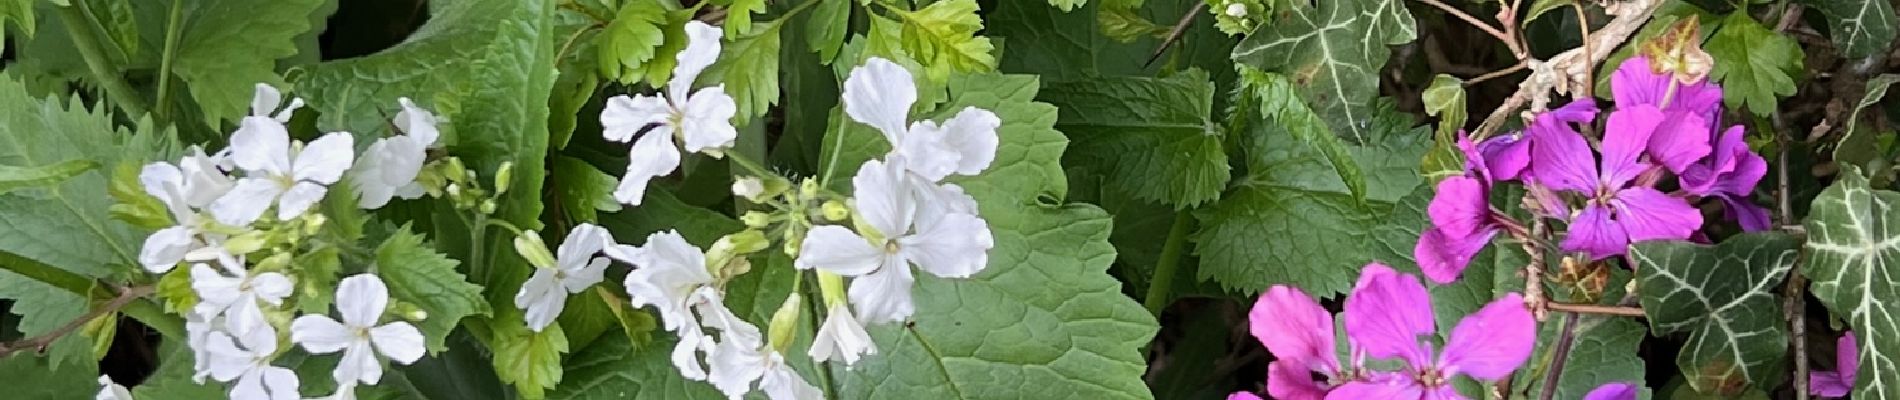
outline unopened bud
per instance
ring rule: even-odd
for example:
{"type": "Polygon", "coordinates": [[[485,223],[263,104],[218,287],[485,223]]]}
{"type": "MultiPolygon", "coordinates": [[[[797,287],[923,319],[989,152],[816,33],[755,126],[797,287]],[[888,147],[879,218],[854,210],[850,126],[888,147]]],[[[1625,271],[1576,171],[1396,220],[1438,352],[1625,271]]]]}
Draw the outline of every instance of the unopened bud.
{"type": "Polygon", "coordinates": [[[842,276],[820,269],[817,273],[818,282],[821,289],[822,300],[828,309],[838,307],[844,305],[847,300],[845,288],[842,276]]]}
{"type": "Polygon", "coordinates": [[[483,214],[492,214],[496,211],[497,207],[497,203],[492,199],[488,199],[483,201],[479,206],[478,211],[483,214]]]}
{"type": "Polygon", "coordinates": [[[799,199],[807,201],[814,199],[820,189],[815,179],[808,178],[801,182],[799,193],[799,199]]]}
{"type": "Polygon", "coordinates": [[[466,182],[469,178],[466,168],[459,158],[451,157],[446,159],[442,167],[442,170],[446,178],[452,183],[459,183],[466,182]]]}
{"type": "Polygon", "coordinates": [[[789,295],[772,317],[768,329],[770,344],[773,348],[781,353],[785,353],[794,340],[802,309],[802,304],[801,296],[795,292],[789,295]]]}
{"type": "Polygon", "coordinates": [[[267,242],[267,238],[265,233],[261,231],[250,231],[238,236],[232,237],[223,243],[223,247],[228,254],[237,255],[246,255],[257,251],[263,248],[267,242]]]}
{"type": "Polygon", "coordinates": [[[499,167],[496,173],[494,185],[497,197],[504,194],[509,190],[512,180],[512,172],[514,165],[512,162],[503,162],[499,167]]]}
{"type": "Polygon", "coordinates": [[[771,224],[771,215],[767,213],[759,211],[749,211],[741,216],[741,221],[748,227],[758,229],[763,229],[771,224]]]}
{"type": "Polygon", "coordinates": [[[1231,3],[1225,8],[1224,13],[1228,16],[1236,18],[1243,18],[1248,14],[1247,7],[1243,4],[1237,2],[1231,3]]]}
{"type": "Polygon", "coordinates": [[[835,200],[825,202],[822,206],[822,211],[824,218],[830,221],[842,221],[850,217],[850,209],[846,205],[839,201],[835,200]]]}
{"type": "Polygon", "coordinates": [[[446,191],[450,198],[452,199],[460,197],[462,193],[461,187],[455,183],[451,183],[446,186],[446,191]]]}
{"type": "Polygon", "coordinates": [[[731,188],[733,194],[751,201],[758,202],[765,190],[764,184],[759,178],[753,177],[743,177],[734,181],[731,188]]]}
{"type": "Polygon", "coordinates": [[[783,247],[782,251],[789,256],[795,258],[799,255],[803,240],[806,232],[805,228],[794,224],[788,226],[783,238],[783,247]]]}
{"type": "Polygon", "coordinates": [[[513,243],[517,253],[536,267],[552,268],[558,263],[543,241],[535,231],[529,230],[521,233],[514,239],[513,243]]]}
{"type": "Polygon", "coordinates": [[[316,213],[311,213],[304,216],[303,235],[308,236],[316,235],[319,231],[327,222],[328,217],[322,214],[316,213]]]}

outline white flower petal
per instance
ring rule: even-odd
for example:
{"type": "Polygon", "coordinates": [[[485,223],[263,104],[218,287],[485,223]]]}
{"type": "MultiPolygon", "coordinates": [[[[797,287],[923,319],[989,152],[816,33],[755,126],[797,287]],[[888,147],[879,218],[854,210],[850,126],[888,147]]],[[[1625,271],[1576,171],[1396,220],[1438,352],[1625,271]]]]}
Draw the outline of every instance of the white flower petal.
{"type": "Polygon", "coordinates": [[[176,226],[160,230],[147,237],[138,257],[139,261],[143,267],[151,273],[162,274],[170,271],[179,263],[192,248],[194,243],[193,233],[191,229],[183,226],[176,226]]]}
{"type": "Polygon", "coordinates": [[[940,223],[942,218],[951,214],[965,214],[976,215],[979,209],[974,198],[966,194],[960,186],[948,183],[939,185],[925,182],[913,175],[909,185],[917,199],[918,203],[914,225],[920,229],[940,223]]]}
{"type": "Polygon", "coordinates": [[[758,387],[765,392],[769,400],[821,400],[825,397],[822,391],[798,375],[796,371],[784,365],[781,357],[775,353],[771,356],[777,361],[770,363],[774,366],[765,372],[758,387]]]}
{"type": "Polygon", "coordinates": [[[278,198],[277,219],[286,221],[298,218],[319,202],[327,194],[328,188],[324,186],[310,182],[298,182],[278,198]]]}
{"type": "Polygon", "coordinates": [[[199,300],[196,308],[201,310],[200,314],[208,319],[237,302],[241,294],[239,287],[243,285],[243,279],[224,276],[208,265],[200,263],[192,266],[190,272],[190,283],[199,300]]]}
{"type": "Polygon", "coordinates": [[[260,300],[273,306],[280,305],[282,300],[290,295],[294,289],[292,281],[284,274],[273,272],[267,272],[253,275],[250,282],[251,291],[260,300]]]}
{"type": "Polygon", "coordinates": [[[125,387],[116,383],[107,375],[100,375],[98,381],[101,386],[100,390],[95,396],[95,400],[134,400],[129,390],[125,387]]]}
{"type": "Polygon", "coordinates": [[[207,206],[231,189],[234,183],[233,179],[225,173],[226,167],[221,167],[222,157],[205,155],[201,148],[193,146],[180,161],[177,167],[183,175],[183,194],[187,207],[200,208],[207,206]]]}
{"type": "Polygon", "coordinates": [[[374,385],[379,382],[382,375],[382,368],[369,341],[365,340],[351,343],[349,347],[345,349],[341,359],[333,372],[333,378],[338,382],[360,382],[364,384],[374,385]]]}
{"type": "Polygon", "coordinates": [[[1001,124],[1000,119],[990,111],[973,107],[966,107],[951,119],[944,122],[941,127],[942,142],[960,156],[955,172],[961,175],[976,175],[987,169],[994,159],[999,142],[997,129],[1001,124]]]}
{"type": "Polygon", "coordinates": [[[933,183],[939,181],[956,171],[960,159],[958,153],[943,141],[943,132],[933,124],[926,121],[912,125],[907,133],[898,137],[894,144],[893,155],[888,162],[897,165],[920,176],[933,183]]]}
{"type": "Polygon", "coordinates": [[[636,206],[641,204],[647,186],[652,178],[672,173],[679,166],[681,156],[669,135],[658,135],[650,133],[638,139],[630,151],[628,169],[613,194],[616,200],[622,203],[636,206]]]}
{"type": "Polygon", "coordinates": [[[537,268],[533,276],[524,283],[514,299],[515,305],[525,311],[525,319],[529,328],[538,333],[557,318],[564,307],[566,293],[555,276],[556,270],[548,268],[537,268]]]}
{"type": "Polygon", "coordinates": [[[434,144],[439,140],[438,118],[430,111],[417,106],[408,97],[402,97],[398,99],[401,110],[393,117],[393,122],[398,130],[413,138],[425,148],[434,144]]]}
{"type": "Polygon", "coordinates": [[[616,142],[626,142],[632,140],[638,132],[651,124],[668,124],[675,112],[666,100],[656,96],[644,95],[625,96],[621,95],[608,99],[600,117],[604,138],[616,142]]]}
{"type": "Polygon", "coordinates": [[[753,342],[761,342],[763,338],[760,329],[740,318],[724,305],[716,289],[706,285],[696,290],[694,296],[698,297],[700,301],[693,301],[695,311],[700,317],[702,326],[721,330],[723,339],[730,340],[739,340],[753,342]]]}
{"type": "Polygon", "coordinates": [[[268,116],[275,112],[280,105],[283,95],[279,90],[265,83],[257,83],[254,88],[254,95],[250,105],[251,111],[251,116],[268,116]]]}
{"type": "Polygon", "coordinates": [[[263,178],[246,178],[238,181],[235,187],[211,205],[211,213],[219,223],[235,226],[246,226],[257,220],[277,199],[284,191],[284,187],[269,179],[263,178]]]}
{"type": "Polygon", "coordinates": [[[241,376],[253,369],[256,365],[256,360],[253,353],[239,346],[234,338],[223,332],[212,332],[207,339],[207,353],[211,356],[208,368],[211,377],[215,380],[223,382],[228,382],[241,376]]]}
{"type": "Polygon", "coordinates": [[[304,315],[293,320],[290,329],[290,339],[294,342],[299,344],[307,351],[314,354],[325,354],[340,351],[360,339],[355,333],[353,329],[327,316],[319,315],[304,315]]]}
{"type": "Polygon", "coordinates": [[[903,235],[908,232],[916,207],[912,191],[906,183],[905,173],[893,165],[876,160],[869,160],[864,163],[853,178],[854,190],[853,196],[857,213],[854,217],[861,218],[872,228],[878,230],[880,235],[889,238],[903,235]]]}
{"type": "Polygon", "coordinates": [[[326,185],[334,183],[349,169],[354,158],[353,136],[346,132],[332,132],[308,144],[295,157],[292,176],[295,180],[315,182],[326,185]]]}
{"type": "Polygon", "coordinates": [[[677,330],[679,340],[671,353],[670,359],[684,378],[701,382],[707,378],[705,368],[698,358],[699,351],[711,338],[705,335],[696,324],[690,324],[685,328],[677,330]]]}
{"type": "Polygon", "coordinates": [[[378,140],[385,145],[379,156],[381,165],[378,169],[380,180],[385,184],[391,186],[401,186],[414,182],[426,160],[427,144],[415,138],[406,136],[390,137],[378,140]]]}
{"type": "Polygon", "coordinates": [[[720,41],[724,32],[719,28],[697,21],[691,21],[686,24],[687,46],[677,54],[677,63],[672,71],[672,76],[668,83],[668,96],[675,101],[680,101],[686,98],[691,87],[700,73],[717,60],[721,50],[720,41]]]}
{"type": "Polygon", "coordinates": [[[873,57],[851,71],[844,84],[843,91],[844,110],[851,119],[879,129],[894,144],[898,142],[898,137],[905,132],[909,109],[917,100],[917,91],[911,74],[901,66],[886,59],[873,57]]]}
{"type": "Polygon", "coordinates": [[[685,150],[689,152],[714,152],[732,147],[735,142],[737,134],[732,122],[737,110],[735,100],[726,93],[723,84],[701,89],[692,95],[683,108],[683,113],[679,129],[683,137],[685,150]]]}
{"type": "Polygon", "coordinates": [[[876,354],[877,350],[874,342],[863,327],[851,313],[848,307],[842,305],[832,307],[828,310],[826,319],[819,329],[807,353],[814,361],[823,362],[830,360],[842,360],[848,369],[860,359],[861,355],[876,354]]]}
{"type": "Polygon", "coordinates": [[[613,260],[631,264],[635,262],[640,256],[642,249],[636,246],[617,244],[612,244],[603,249],[604,253],[613,260]]]}
{"type": "Polygon", "coordinates": [[[167,162],[154,162],[143,167],[138,178],[145,193],[160,200],[168,205],[181,198],[185,177],[179,168],[167,162]]]}
{"type": "Polygon", "coordinates": [[[277,175],[283,175],[290,172],[291,164],[289,152],[290,144],[288,133],[283,124],[266,117],[252,116],[241,119],[239,129],[232,134],[229,148],[232,160],[238,167],[246,171],[277,175]]]}
{"type": "Polygon", "coordinates": [[[379,183],[365,180],[363,181],[352,181],[358,198],[359,208],[370,210],[379,209],[387,205],[396,195],[397,188],[379,183]]]}
{"type": "Polygon", "coordinates": [[[987,264],[987,253],[993,246],[993,238],[985,220],[969,214],[950,214],[941,218],[940,222],[929,226],[920,225],[917,234],[898,239],[900,252],[904,257],[917,264],[919,268],[941,277],[952,278],[966,278],[982,270],[987,264]]]}
{"type": "Polygon", "coordinates": [[[915,312],[911,292],[914,279],[908,266],[898,257],[888,257],[886,262],[878,271],[852,279],[848,289],[848,297],[865,324],[878,324],[905,320],[915,312]]]}
{"type": "Polygon", "coordinates": [[[610,263],[605,257],[597,257],[590,260],[584,267],[565,272],[566,277],[562,281],[562,285],[568,293],[578,294],[590,288],[594,285],[604,280],[604,272],[610,263]]]}
{"type": "Polygon", "coordinates": [[[369,332],[376,349],[391,360],[401,364],[411,364],[418,360],[424,355],[426,348],[423,334],[415,327],[408,322],[398,321],[373,328],[369,332]]]}
{"type": "Polygon", "coordinates": [[[387,285],[375,275],[364,273],[344,278],[339,284],[336,290],[336,305],[345,324],[355,328],[367,328],[375,325],[383,314],[389,299],[387,285]]]}
{"type": "Polygon", "coordinates": [[[244,295],[228,308],[224,310],[225,329],[246,338],[256,331],[267,331],[271,329],[266,316],[254,296],[244,295]]]}
{"type": "Polygon", "coordinates": [[[606,230],[596,225],[584,223],[572,228],[562,243],[556,250],[557,267],[571,273],[585,269],[598,253],[603,249],[610,239],[606,230]]]}
{"type": "Polygon", "coordinates": [[[294,372],[286,368],[271,366],[266,366],[260,372],[266,390],[270,392],[270,400],[297,400],[301,397],[298,391],[300,383],[294,372]]]}
{"type": "Polygon", "coordinates": [[[751,391],[752,384],[765,374],[765,359],[758,349],[759,345],[755,342],[749,343],[744,340],[734,340],[728,338],[719,342],[708,356],[709,372],[708,381],[730,398],[738,398],[751,391]]]}
{"type": "Polygon", "coordinates": [[[811,228],[801,246],[798,257],[795,261],[795,267],[802,269],[818,268],[845,276],[857,276],[869,273],[879,267],[886,254],[883,248],[873,245],[864,238],[841,226],[833,225],[822,225],[811,228]]]}

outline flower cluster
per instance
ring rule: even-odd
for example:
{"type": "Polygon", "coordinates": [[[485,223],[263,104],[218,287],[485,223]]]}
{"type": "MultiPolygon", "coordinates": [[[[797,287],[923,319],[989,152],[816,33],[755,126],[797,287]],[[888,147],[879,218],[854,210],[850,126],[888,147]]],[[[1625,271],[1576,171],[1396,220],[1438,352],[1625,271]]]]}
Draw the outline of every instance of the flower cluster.
{"type": "Polygon", "coordinates": [[[1705,80],[1685,84],[1670,74],[1655,71],[1646,57],[1631,57],[1610,79],[1617,108],[1609,113],[1600,143],[1595,150],[1576,127],[1596,120],[1597,105],[1585,99],[1536,116],[1525,130],[1476,142],[1460,138],[1459,146],[1467,159],[1465,174],[1441,181],[1427,211],[1432,224],[1417,244],[1415,255],[1426,275],[1438,283],[1451,282],[1498,231],[1520,225],[1490,207],[1490,189],[1499,182],[1520,181],[1528,188],[1527,208],[1540,217],[1564,221],[1569,228],[1559,247],[1600,259],[1623,254],[1631,243],[1650,240],[1677,240],[1694,238],[1704,220],[1694,201],[1709,198],[1720,200],[1727,216],[1751,232],[1769,228],[1766,210],[1748,199],[1766,171],[1766,162],[1746,145],[1740,125],[1720,130],[1721,87],[1705,80]],[[1661,186],[1668,174],[1675,174],[1677,189],[1667,192],[1661,186]]]}
{"type": "MultiPolygon", "coordinates": [[[[1343,318],[1351,356],[1350,369],[1340,365],[1332,315],[1308,295],[1293,287],[1276,286],[1263,293],[1249,314],[1251,332],[1277,359],[1268,365],[1267,392],[1272,398],[1293,400],[1406,399],[1460,399],[1451,382],[1457,374],[1485,381],[1503,380],[1528,360],[1536,340],[1535,322],[1518,294],[1512,293],[1489,303],[1460,321],[1438,349],[1436,325],[1430,297],[1417,278],[1397,272],[1381,264],[1367,265],[1346,302],[1343,318]],[[1396,371],[1370,369],[1365,358],[1395,359],[1403,363],[1396,371]]],[[[1251,393],[1237,393],[1229,399],[1259,399],[1251,393]]]]}
{"type": "Polygon", "coordinates": [[[356,384],[377,384],[382,373],[379,355],[399,363],[412,363],[423,355],[421,332],[404,320],[381,323],[390,302],[387,288],[377,275],[361,274],[342,279],[334,299],[343,320],[315,314],[299,316],[285,328],[276,316],[289,313],[286,303],[297,289],[293,278],[301,270],[291,262],[293,254],[267,245],[291,242],[323,225],[324,218],[311,212],[347,173],[355,184],[360,207],[379,208],[392,197],[417,198],[424,192],[416,181],[425,161],[425,151],[437,138],[436,117],[403,98],[394,124],[404,135],[379,139],[358,159],[350,133],[334,131],[308,143],[292,141],[285,125],[303,101],[295,99],[279,111],[283,96],[274,87],[257,85],[250,115],[242,119],[228,149],[209,154],[195,146],[175,164],[160,161],[143,167],[138,177],[143,190],[165,206],[174,224],[147,237],[138,260],[151,273],[168,274],[180,263],[189,263],[188,280],[195,303],[185,314],[189,345],[194,355],[194,378],[230,382],[231,399],[297,399],[299,378],[292,370],[270,364],[285,350],[283,329],[288,328],[288,339],[313,354],[344,353],[332,377],[339,383],[338,396],[349,396],[356,384]]]}

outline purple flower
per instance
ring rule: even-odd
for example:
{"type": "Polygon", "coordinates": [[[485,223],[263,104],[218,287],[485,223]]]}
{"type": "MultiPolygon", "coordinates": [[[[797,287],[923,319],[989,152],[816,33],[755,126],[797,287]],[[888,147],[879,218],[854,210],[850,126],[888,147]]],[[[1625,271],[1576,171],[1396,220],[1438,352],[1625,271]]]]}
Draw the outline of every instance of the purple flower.
{"type": "Polygon", "coordinates": [[[1470,261],[1491,239],[1499,230],[1489,207],[1488,184],[1478,179],[1462,176],[1454,176],[1441,181],[1427,211],[1433,226],[1422,234],[1414,249],[1414,256],[1424,274],[1434,282],[1442,284],[1455,280],[1470,261]]]}
{"type": "Polygon", "coordinates": [[[1315,382],[1312,373],[1317,372],[1331,379],[1340,377],[1341,369],[1336,355],[1335,336],[1332,316],[1311,297],[1298,289],[1285,286],[1275,286],[1264,292],[1249,313],[1250,331],[1277,359],[1268,365],[1268,394],[1274,398],[1294,400],[1318,400],[1323,398],[1330,385],[1326,382],[1315,382]]]}
{"type": "Polygon", "coordinates": [[[1680,83],[1671,75],[1654,71],[1646,57],[1632,57],[1624,62],[1611,77],[1613,96],[1619,110],[1651,110],[1664,115],[1659,123],[1650,128],[1654,133],[1647,135],[1647,153],[1660,164],[1679,174],[1689,165],[1711,153],[1708,131],[1717,121],[1722,95],[1720,87],[1706,80],[1686,85],[1680,83]]]}
{"type": "Polygon", "coordinates": [[[1607,383],[1594,389],[1585,396],[1583,400],[1636,400],[1638,397],[1639,387],[1627,382],[1614,382],[1607,383]]]}
{"type": "Polygon", "coordinates": [[[1555,190],[1576,193],[1588,199],[1584,208],[1571,219],[1570,232],[1560,246],[1567,251],[1585,251],[1596,259],[1624,253],[1630,242],[1660,239],[1686,239],[1702,224],[1700,212],[1683,201],[1646,186],[1631,183],[1653,166],[1639,159],[1648,143],[1649,136],[1664,119],[1662,112],[1652,108],[1620,109],[1610,115],[1601,148],[1602,157],[1599,165],[1583,136],[1568,128],[1546,130],[1537,134],[1537,145],[1533,147],[1532,174],[1537,182],[1555,190]]]}
{"type": "Polygon", "coordinates": [[[1810,392],[1815,395],[1826,397],[1842,397],[1848,395],[1854,388],[1858,366],[1858,348],[1855,334],[1848,332],[1837,341],[1837,359],[1835,371],[1810,371],[1810,392]]]}
{"type": "Polygon", "coordinates": [[[1235,392],[1231,394],[1227,397],[1227,400],[1262,400],[1259,396],[1252,393],[1242,391],[1244,392],[1235,392]]]}
{"type": "Polygon", "coordinates": [[[1460,321],[1451,334],[1442,352],[1434,351],[1435,324],[1430,299],[1424,287],[1416,279],[1375,263],[1366,266],[1352,294],[1346,301],[1344,318],[1348,338],[1354,348],[1368,356],[1380,358],[1397,358],[1405,362],[1404,370],[1390,373],[1375,373],[1363,379],[1346,382],[1326,395],[1328,400],[1371,399],[1463,399],[1452,386],[1452,378],[1461,374],[1480,380],[1493,381],[1507,377],[1528,359],[1535,341],[1534,322],[1520,295],[1512,293],[1487,305],[1460,321]]]}
{"type": "Polygon", "coordinates": [[[1746,231],[1759,231],[1769,229],[1771,225],[1767,209],[1749,200],[1755,188],[1767,171],[1767,165],[1764,159],[1750,148],[1744,140],[1745,134],[1741,126],[1734,126],[1716,136],[1714,153],[1680,171],[1679,184],[1686,192],[1697,195],[1717,198],[1723,202],[1725,213],[1729,219],[1737,220],[1746,231]]]}

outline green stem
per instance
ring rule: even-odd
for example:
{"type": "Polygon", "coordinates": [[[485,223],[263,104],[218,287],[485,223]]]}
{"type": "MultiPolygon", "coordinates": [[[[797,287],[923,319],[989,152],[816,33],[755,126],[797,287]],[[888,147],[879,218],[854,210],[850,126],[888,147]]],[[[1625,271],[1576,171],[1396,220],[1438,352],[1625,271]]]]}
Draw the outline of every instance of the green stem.
{"type": "Polygon", "coordinates": [[[470,274],[476,278],[478,282],[484,285],[490,284],[488,273],[488,264],[485,250],[487,238],[486,231],[488,224],[488,216],[478,213],[469,225],[471,234],[470,274]]]}
{"type": "Polygon", "coordinates": [[[1171,300],[1171,290],[1181,262],[1182,255],[1193,219],[1186,209],[1178,212],[1170,229],[1144,300],[1144,306],[1153,314],[1158,316],[1171,300]]]}
{"type": "Polygon", "coordinates": [[[128,114],[128,117],[135,119],[147,113],[148,108],[130,86],[109,62],[101,46],[101,39],[97,32],[89,28],[93,24],[81,7],[81,2],[71,6],[55,7],[57,13],[99,86],[104,89],[108,98],[128,114]]]}
{"type": "Polygon", "coordinates": [[[83,297],[89,296],[93,286],[92,279],[84,276],[11,254],[0,253],[0,270],[9,271],[83,297]]]}
{"type": "Polygon", "coordinates": [[[160,69],[158,75],[159,79],[155,103],[157,118],[164,119],[168,118],[170,107],[170,89],[172,78],[172,71],[178,43],[183,29],[182,20],[182,10],[185,0],[174,0],[169,11],[164,48],[161,57],[160,69]]]}
{"type": "MultiPolygon", "coordinates": [[[[807,297],[813,299],[819,299],[819,301],[807,301],[806,304],[813,322],[810,326],[814,337],[823,324],[822,312],[829,312],[828,306],[823,304],[822,293],[815,293],[816,287],[805,287],[795,284],[793,290],[803,292],[807,297]]],[[[831,399],[836,398],[837,390],[831,368],[821,363],[814,363],[813,367],[819,371],[820,388],[825,392],[824,398],[831,399]]],[[[801,271],[798,275],[801,281],[805,272],[801,271]]]]}

